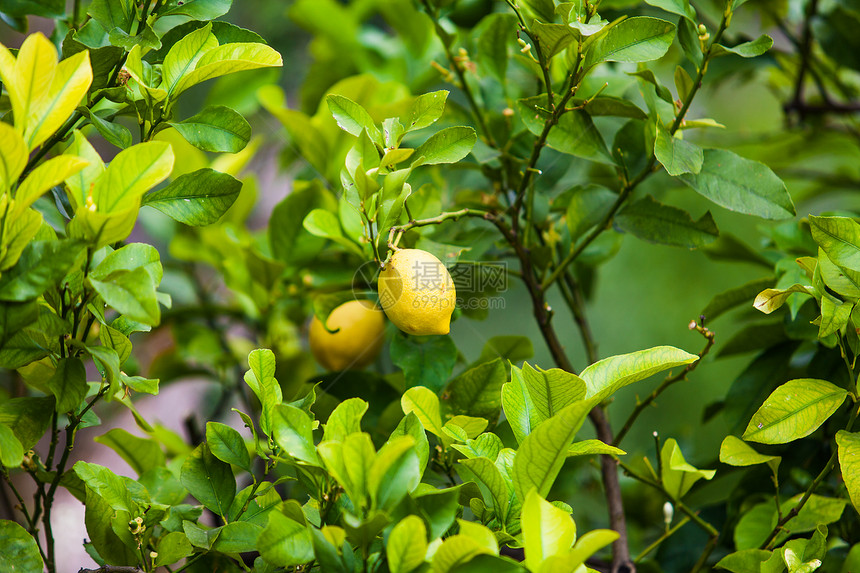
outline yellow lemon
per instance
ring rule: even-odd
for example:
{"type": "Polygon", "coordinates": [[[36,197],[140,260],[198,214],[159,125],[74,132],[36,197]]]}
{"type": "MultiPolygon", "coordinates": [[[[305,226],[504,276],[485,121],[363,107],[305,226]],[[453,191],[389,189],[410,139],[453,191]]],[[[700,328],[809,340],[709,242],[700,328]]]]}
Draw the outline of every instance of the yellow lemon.
{"type": "Polygon", "coordinates": [[[314,316],[310,327],[309,338],[310,348],[317,362],[327,370],[334,371],[363,368],[373,362],[381,350],[384,340],[385,319],[383,314],[372,302],[365,300],[353,300],[336,307],[330,314],[327,323],[330,329],[339,331],[333,333],[326,330],[322,322],[314,316]]]}
{"type": "Polygon", "coordinates": [[[386,266],[379,275],[378,288],[380,303],[385,313],[394,324],[403,331],[415,335],[446,335],[450,329],[450,319],[456,305],[456,292],[452,278],[443,263],[433,255],[420,249],[400,249],[395,252],[386,266]]]}

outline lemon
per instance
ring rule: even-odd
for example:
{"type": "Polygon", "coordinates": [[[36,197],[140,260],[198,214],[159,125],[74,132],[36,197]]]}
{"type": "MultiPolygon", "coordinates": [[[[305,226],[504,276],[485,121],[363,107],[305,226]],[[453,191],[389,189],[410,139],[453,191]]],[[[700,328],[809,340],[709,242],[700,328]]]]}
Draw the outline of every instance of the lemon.
{"type": "Polygon", "coordinates": [[[385,313],[394,324],[403,331],[415,335],[443,335],[449,332],[451,315],[456,305],[456,292],[452,278],[443,263],[433,255],[420,249],[400,249],[395,252],[386,266],[379,275],[378,288],[380,303],[385,313]]]}
{"type": "Polygon", "coordinates": [[[340,305],[331,312],[327,321],[329,328],[338,331],[333,333],[326,330],[322,322],[315,316],[312,321],[309,334],[310,349],[317,362],[327,370],[334,371],[363,368],[373,362],[381,350],[384,339],[385,318],[383,314],[372,302],[365,300],[353,300],[340,305]]]}

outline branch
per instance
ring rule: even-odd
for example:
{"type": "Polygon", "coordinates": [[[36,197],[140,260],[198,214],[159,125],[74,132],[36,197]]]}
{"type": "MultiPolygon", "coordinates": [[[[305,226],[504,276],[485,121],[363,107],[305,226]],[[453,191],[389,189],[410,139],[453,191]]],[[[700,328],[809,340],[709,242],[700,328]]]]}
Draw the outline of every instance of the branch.
{"type": "Polygon", "coordinates": [[[652,404],[657,397],[670,386],[682,380],[685,380],[688,374],[694,370],[701,362],[705,355],[707,355],[714,343],[715,335],[713,332],[702,326],[698,325],[693,320],[691,329],[695,329],[706,338],[706,343],[697,360],[689,364],[678,374],[674,376],[669,376],[643,401],[638,403],[627,419],[624,425],[616,437],[613,445],[617,447],[626,435],[639,415],[652,404]]]}
{"type": "Polygon", "coordinates": [[[494,217],[494,213],[490,211],[486,211],[478,209],[465,208],[460,210],[451,212],[444,212],[437,216],[425,219],[417,220],[412,220],[402,225],[392,226],[389,231],[388,246],[391,248],[396,247],[399,242],[401,236],[406,232],[414,228],[440,224],[445,221],[450,220],[456,221],[462,217],[477,217],[490,220],[494,217]]]}
{"type": "Polygon", "coordinates": [[[83,568],[79,569],[78,573],[144,573],[142,569],[134,566],[124,566],[104,565],[96,569],[87,569],[83,568]]]}

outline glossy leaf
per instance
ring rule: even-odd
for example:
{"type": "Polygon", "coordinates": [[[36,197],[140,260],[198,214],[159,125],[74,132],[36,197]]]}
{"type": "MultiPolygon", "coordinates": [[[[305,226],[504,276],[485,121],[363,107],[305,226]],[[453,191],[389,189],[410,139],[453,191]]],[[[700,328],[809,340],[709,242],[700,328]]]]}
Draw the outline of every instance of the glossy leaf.
{"type": "Polygon", "coordinates": [[[392,338],[390,349],[392,362],[403,371],[407,387],[422,386],[438,391],[443,388],[451,376],[457,357],[457,347],[449,337],[436,336],[419,338],[397,335],[392,338]]]}
{"type": "Polygon", "coordinates": [[[132,270],[119,270],[101,280],[92,277],[88,279],[91,286],[102,297],[106,303],[128,318],[152,326],[159,324],[160,320],[160,311],[155,290],[156,286],[145,269],[140,268],[132,270]]]}
{"type": "Polygon", "coordinates": [[[237,42],[215,47],[205,53],[197,60],[193,70],[183,74],[171,92],[169,97],[174,98],[187,89],[207,80],[237,72],[268,67],[279,67],[283,65],[282,59],[279,53],[265,44],[237,42]]]}
{"type": "Polygon", "coordinates": [[[162,86],[168,93],[172,93],[183,76],[192,71],[202,56],[219,45],[217,38],[211,32],[211,23],[188,34],[173,45],[164,57],[162,68],[162,86]]]}
{"type": "Polygon", "coordinates": [[[500,358],[489,362],[485,362],[464,372],[452,380],[447,387],[447,393],[449,397],[449,406],[454,413],[491,419],[497,415],[501,405],[501,389],[507,380],[507,372],[500,358]]]}
{"type": "Polygon", "coordinates": [[[30,573],[41,573],[43,569],[43,562],[36,541],[23,527],[12,521],[0,520],[0,546],[4,549],[0,554],[0,569],[11,572],[30,573]]]}
{"type": "Polygon", "coordinates": [[[180,222],[193,226],[204,226],[216,222],[234,204],[240,193],[242,183],[230,175],[208,168],[204,168],[181,176],[162,189],[146,194],[141,204],[153,207],[180,222]]]}
{"type": "Polygon", "coordinates": [[[421,477],[417,455],[414,449],[415,440],[410,436],[404,436],[388,440],[378,451],[367,475],[367,485],[374,508],[389,511],[399,503],[410,491],[414,490],[420,482],[421,477]]]}
{"type": "Polygon", "coordinates": [[[584,187],[580,187],[573,193],[568,204],[566,214],[567,225],[572,238],[576,239],[589,229],[604,219],[618,198],[616,193],[604,187],[595,185],[591,185],[584,187]]]}
{"type": "Polygon", "coordinates": [[[316,454],[312,433],[312,420],[306,412],[288,404],[279,404],[274,407],[272,415],[272,435],[283,451],[298,460],[313,465],[319,465],[319,460],[316,454]]]}
{"type": "Polygon", "coordinates": [[[446,90],[439,90],[418,96],[412,105],[409,112],[409,116],[405,124],[406,131],[412,131],[424,128],[429,126],[436,122],[442,115],[449,92],[446,90]]]}
{"type": "Polygon", "coordinates": [[[492,498],[494,508],[497,519],[503,524],[507,521],[510,504],[510,496],[509,485],[496,465],[489,458],[483,457],[478,457],[470,459],[460,460],[460,464],[467,468],[487,490],[492,498]]]}
{"type": "Polygon", "coordinates": [[[517,440],[518,444],[522,444],[533,428],[531,414],[534,409],[533,403],[522,378],[516,371],[512,369],[511,381],[503,386],[501,398],[505,416],[517,440]]]}
{"type": "Polygon", "coordinates": [[[700,172],[704,159],[704,152],[699,146],[670,134],[668,130],[658,123],[656,133],[654,152],[657,159],[664,167],[669,175],[676,176],[686,173],[696,174],[700,172]]]}
{"type": "Polygon", "coordinates": [[[761,454],[738,438],[730,435],[725,438],[721,444],[719,456],[720,461],[729,465],[736,466],[747,466],[767,463],[775,472],[781,460],[781,457],[761,454]]]}
{"type": "Polygon", "coordinates": [[[260,420],[260,427],[265,434],[271,436],[273,424],[273,409],[283,401],[282,391],[278,381],[274,378],[276,363],[274,353],[268,349],[257,349],[250,352],[248,357],[249,369],[244,376],[244,380],[260,401],[262,408],[260,420]]]}
{"type": "MultiPolygon", "coordinates": [[[[547,138],[547,144],[558,151],[597,162],[608,164],[615,164],[614,160],[606,148],[606,145],[588,113],[582,110],[577,110],[563,114],[556,125],[551,129],[547,138]]],[[[535,135],[540,135],[550,114],[545,108],[546,99],[543,95],[517,101],[518,110],[525,125],[530,132],[535,135]]]]}
{"type": "Polygon", "coordinates": [[[85,365],[79,358],[67,357],[59,360],[54,375],[45,383],[56,398],[56,412],[63,413],[76,410],[87,394],[88,389],[85,365]]]}
{"type": "Polygon", "coordinates": [[[23,301],[35,299],[52,286],[59,283],[73,265],[83,245],[73,240],[61,240],[59,241],[31,241],[23,250],[20,257],[14,267],[0,276],[0,300],[7,301],[23,301]]]}
{"type": "Polygon", "coordinates": [[[732,47],[723,46],[718,44],[714,47],[713,54],[716,56],[732,54],[747,58],[751,58],[759,56],[770,50],[773,45],[773,39],[769,36],[764,34],[757,38],[757,39],[739,44],[732,47]]]}
{"type": "Polygon", "coordinates": [[[288,567],[302,564],[313,560],[314,556],[311,534],[304,525],[276,511],[269,513],[268,524],[259,537],[257,542],[260,553],[267,562],[280,567],[288,567]]]}
{"type": "Polygon", "coordinates": [[[405,415],[412,413],[416,415],[425,429],[438,437],[443,436],[439,399],[432,391],[422,385],[408,389],[401,398],[401,406],[405,415]]]}
{"type": "Polygon", "coordinates": [[[386,555],[391,573],[409,573],[420,566],[424,561],[427,550],[427,532],[423,521],[419,516],[409,515],[392,528],[386,547],[386,555]]]}
{"type": "Polygon", "coordinates": [[[15,205],[9,214],[15,218],[31,205],[44,193],[53,187],[60,184],[65,180],[81,170],[88,164],[87,160],[69,155],[62,155],[46,161],[37,166],[27,177],[19,187],[15,195],[15,205]]]}
{"type": "Polygon", "coordinates": [[[363,107],[346,97],[334,94],[331,94],[326,97],[327,104],[339,127],[348,133],[357,137],[365,130],[373,142],[380,146],[383,146],[383,141],[382,134],[369,114],[363,107]]]}
{"type": "Polygon", "coordinates": [[[697,24],[696,11],[691,5],[688,0],[649,0],[645,3],[660,8],[668,12],[682,16],[694,24],[697,24]]]}
{"type": "Polygon", "coordinates": [[[10,428],[4,424],[0,424],[0,464],[6,467],[16,468],[22,464],[24,453],[23,447],[21,443],[10,428]]]}
{"type": "Polygon", "coordinates": [[[513,483],[519,499],[525,499],[526,493],[534,487],[541,496],[547,495],[567,456],[567,452],[576,434],[592,406],[591,401],[579,401],[568,406],[535,428],[523,441],[518,449],[514,463],[513,483]]]}
{"type": "Polygon", "coordinates": [[[23,171],[26,165],[28,157],[28,150],[25,142],[18,132],[10,125],[4,122],[0,122],[0,192],[7,190],[18,178],[23,171]]]}
{"type": "Polygon", "coordinates": [[[670,22],[655,18],[641,16],[626,19],[611,27],[606,33],[599,36],[589,47],[586,53],[584,67],[589,68],[601,62],[607,61],[628,62],[643,62],[657,59],[663,56],[671,45],[675,35],[675,25],[670,22]]]}
{"type": "Polygon", "coordinates": [[[567,552],[573,544],[576,538],[576,526],[569,513],[553,505],[541,497],[535,490],[531,490],[526,496],[522,506],[521,523],[525,553],[525,564],[531,571],[537,571],[541,563],[551,557],[567,552]]]}
{"type": "Polygon", "coordinates": [[[808,219],[814,239],[832,262],[838,266],[860,272],[860,224],[850,218],[844,217],[818,217],[809,215],[808,219]]]}
{"type": "Polygon", "coordinates": [[[778,444],[787,443],[809,435],[825,422],[843,403],[848,392],[824,380],[806,378],[788,381],[775,390],[753,416],[742,436],[744,440],[768,444],[778,444]]]}
{"type": "Polygon", "coordinates": [[[241,435],[234,429],[229,426],[217,422],[209,421],[206,425],[206,441],[212,454],[217,458],[226,463],[235,465],[246,471],[251,472],[251,462],[245,442],[241,435]]]}
{"type": "Polygon", "coordinates": [[[795,208],[783,182],[764,164],[741,157],[727,150],[705,149],[701,171],[697,174],[686,174],[681,176],[682,180],[696,191],[714,203],[732,211],[753,215],[766,219],[785,219],[795,215],[795,208]]]}
{"type": "Polygon", "coordinates": [[[664,444],[661,451],[661,464],[662,470],[661,481],[666,491],[676,500],[680,499],[687,493],[694,483],[700,479],[711,480],[715,474],[717,470],[703,470],[695,468],[686,461],[676,441],[670,438],[664,444]]]}
{"type": "Polygon", "coordinates": [[[689,213],[678,208],[660,203],[648,194],[646,197],[625,206],[615,217],[614,221],[621,230],[629,232],[638,238],[649,242],[693,249],[703,247],[712,242],[720,235],[711,213],[706,211],[698,220],[693,220],[689,213]]]}
{"type": "Polygon", "coordinates": [[[170,144],[158,140],[139,144],[120,152],[110,163],[104,173],[96,182],[92,190],[92,202],[99,213],[113,213],[136,206],[137,202],[148,190],[168,177],[173,167],[174,157],[170,144]]]}
{"type": "Polygon", "coordinates": [[[591,365],[581,372],[580,376],[585,382],[587,386],[586,398],[592,401],[597,402],[604,400],[620,388],[668,369],[688,364],[697,360],[698,356],[670,346],[661,346],[653,348],[603,359],[591,365]]]}
{"type": "Polygon", "coordinates": [[[421,160],[420,165],[426,165],[456,163],[467,156],[471,151],[477,141],[477,134],[472,127],[456,126],[443,129],[431,136],[417,148],[412,156],[421,160]]]}
{"type": "Polygon", "coordinates": [[[517,367],[512,367],[512,376],[521,376],[530,398],[532,408],[530,409],[531,425],[535,428],[541,423],[574,402],[583,399],[586,393],[586,384],[580,377],[557,368],[544,371],[533,367],[525,363],[521,372],[517,367]]]}
{"type": "Polygon", "coordinates": [[[169,123],[175,129],[190,143],[201,150],[212,152],[223,152],[236,153],[244,149],[250,139],[251,133],[251,126],[243,116],[234,110],[225,106],[209,106],[193,116],[180,122],[169,123]]]}
{"type": "Polygon", "coordinates": [[[857,511],[860,511],[860,433],[857,432],[853,433],[842,430],[839,430],[836,435],[839,462],[842,478],[848,491],[851,501],[857,511]]]}
{"type": "Polygon", "coordinates": [[[587,455],[595,455],[595,454],[616,456],[626,454],[626,452],[616,447],[606,444],[598,439],[590,439],[574,443],[569,447],[567,454],[568,457],[587,455]]]}
{"type": "Polygon", "coordinates": [[[807,286],[796,284],[784,289],[765,289],[756,296],[753,306],[760,311],[766,314],[769,314],[781,307],[793,293],[802,293],[812,296],[814,291],[811,286],[807,286]]]}
{"type": "Polygon", "coordinates": [[[204,443],[197,447],[188,457],[182,466],[181,475],[181,481],[189,493],[214,513],[222,517],[226,516],[236,492],[236,482],[231,469],[229,465],[216,458],[212,453],[207,444],[204,443]]]}

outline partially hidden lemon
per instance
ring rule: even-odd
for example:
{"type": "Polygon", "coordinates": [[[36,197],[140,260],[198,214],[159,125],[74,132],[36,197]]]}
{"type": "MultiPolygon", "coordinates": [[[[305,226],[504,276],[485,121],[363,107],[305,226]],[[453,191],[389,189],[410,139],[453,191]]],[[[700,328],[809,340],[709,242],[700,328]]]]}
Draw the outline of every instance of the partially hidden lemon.
{"type": "Polygon", "coordinates": [[[445,265],[431,253],[418,249],[400,249],[395,252],[379,276],[378,283],[379,300],[384,312],[393,323],[404,332],[416,335],[444,335],[450,331],[450,319],[456,305],[456,293],[453,281],[445,265]]]}
{"type": "Polygon", "coordinates": [[[373,362],[381,350],[384,340],[385,319],[383,314],[372,302],[365,300],[353,300],[345,303],[337,307],[331,312],[327,321],[328,327],[338,332],[329,332],[318,318],[314,317],[311,323],[309,335],[310,349],[317,362],[323,367],[331,371],[362,368],[373,362]]]}

